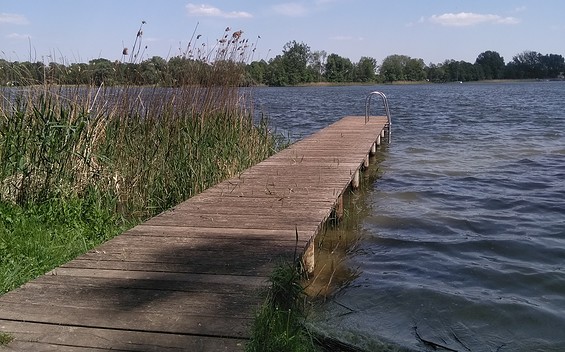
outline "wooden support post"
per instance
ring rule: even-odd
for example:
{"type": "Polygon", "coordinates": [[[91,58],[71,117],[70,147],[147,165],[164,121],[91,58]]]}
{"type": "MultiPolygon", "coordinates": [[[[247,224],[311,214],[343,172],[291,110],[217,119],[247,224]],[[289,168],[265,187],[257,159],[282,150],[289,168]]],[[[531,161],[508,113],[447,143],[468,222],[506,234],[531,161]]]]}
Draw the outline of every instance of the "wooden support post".
{"type": "Polygon", "coordinates": [[[367,154],[364,159],[363,164],[363,169],[367,169],[369,166],[369,164],[370,160],[369,162],[370,157],[369,154],[367,154]]]}
{"type": "Polygon", "coordinates": [[[378,137],[377,135],[376,145],[379,146],[381,145],[381,135],[379,135],[378,137]]]}
{"type": "Polygon", "coordinates": [[[353,189],[358,189],[360,185],[360,173],[359,169],[357,169],[354,174],[353,178],[351,182],[351,185],[353,189]]]}
{"type": "Polygon", "coordinates": [[[379,139],[378,137],[376,142],[372,144],[370,152],[371,157],[372,156],[376,154],[376,150],[378,145],[380,145],[380,137],[379,139]]]}

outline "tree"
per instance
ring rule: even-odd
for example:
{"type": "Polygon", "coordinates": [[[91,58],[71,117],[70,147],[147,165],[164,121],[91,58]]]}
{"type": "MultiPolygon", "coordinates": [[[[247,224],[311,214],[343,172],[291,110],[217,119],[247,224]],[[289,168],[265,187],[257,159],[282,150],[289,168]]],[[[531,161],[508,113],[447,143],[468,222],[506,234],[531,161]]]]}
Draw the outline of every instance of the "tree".
{"type": "Polygon", "coordinates": [[[543,77],[538,78],[556,78],[564,72],[565,72],[565,60],[562,55],[550,54],[539,57],[542,68],[543,77]]]}
{"type": "Polygon", "coordinates": [[[385,82],[392,82],[401,80],[405,79],[403,70],[405,63],[409,58],[409,57],[402,55],[390,55],[385,58],[380,66],[379,73],[383,78],[385,82]]]}
{"type": "Polygon", "coordinates": [[[315,51],[310,54],[309,62],[308,67],[311,71],[315,81],[320,81],[324,75],[325,71],[325,66],[327,55],[326,51],[315,51]]]}
{"type": "Polygon", "coordinates": [[[375,81],[377,68],[377,63],[374,58],[366,57],[362,57],[359,61],[356,66],[355,73],[355,81],[360,82],[370,82],[375,81]]]}
{"type": "Polygon", "coordinates": [[[494,51],[486,51],[480,54],[479,54],[474,64],[481,70],[479,70],[480,74],[479,79],[499,79],[503,77],[504,73],[505,63],[503,57],[500,56],[500,54],[494,51]]]}
{"type": "Polygon", "coordinates": [[[421,81],[426,78],[425,67],[425,62],[421,59],[410,58],[405,64],[404,71],[404,75],[406,80],[411,81],[421,81]]]}
{"type": "Polygon", "coordinates": [[[349,82],[353,80],[354,74],[354,66],[348,58],[344,58],[336,54],[330,54],[327,59],[325,67],[325,74],[327,81],[332,82],[349,82]]]}
{"type": "Polygon", "coordinates": [[[272,86],[285,86],[289,84],[288,77],[286,72],[284,63],[281,55],[277,55],[274,59],[269,60],[269,64],[265,74],[265,84],[272,86]]]}
{"type": "Polygon", "coordinates": [[[297,43],[296,40],[285,44],[281,58],[283,67],[287,77],[288,84],[293,85],[301,83],[310,82],[311,80],[307,66],[310,55],[310,50],[309,46],[303,43],[297,43]]]}
{"type": "Polygon", "coordinates": [[[414,59],[404,55],[390,55],[384,59],[379,70],[380,74],[386,82],[401,81],[405,80],[412,81],[418,81],[426,79],[425,65],[423,59],[414,59]]]}
{"type": "Polygon", "coordinates": [[[93,72],[93,76],[94,84],[99,85],[104,83],[111,86],[114,82],[113,66],[112,62],[108,60],[103,58],[98,59],[90,60],[89,64],[93,72]]]}
{"type": "Polygon", "coordinates": [[[514,56],[512,62],[508,66],[509,70],[512,75],[511,79],[512,78],[525,79],[540,78],[541,72],[541,65],[540,60],[541,54],[534,51],[525,51],[514,56]]]}
{"type": "Polygon", "coordinates": [[[251,84],[261,84],[266,83],[265,80],[266,73],[268,69],[268,63],[263,60],[259,61],[254,61],[250,63],[250,64],[246,66],[247,81],[251,84]]]}

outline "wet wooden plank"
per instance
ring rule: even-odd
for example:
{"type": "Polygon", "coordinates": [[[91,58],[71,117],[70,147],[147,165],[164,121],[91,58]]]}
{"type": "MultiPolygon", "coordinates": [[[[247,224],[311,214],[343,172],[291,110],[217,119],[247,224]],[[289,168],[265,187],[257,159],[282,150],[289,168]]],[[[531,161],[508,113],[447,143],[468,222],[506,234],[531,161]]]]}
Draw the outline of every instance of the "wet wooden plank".
{"type": "Polygon", "coordinates": [[[261,302],[261,293],[268,284],[268,276],[280,258],[293,258],[301,253],[331,215],[334,206],[363,164],[386,123],[386,118],[375,117],[366,125],[363,117],[346,117],[264,161],[184,202],[15,290],[0,297],[0,331],[14,334],[15,340],[4,349],[8,351],[173,351],[186,350],[209,351],[242,351],[249,336],[249,328],[255,311],[261,302]]]}

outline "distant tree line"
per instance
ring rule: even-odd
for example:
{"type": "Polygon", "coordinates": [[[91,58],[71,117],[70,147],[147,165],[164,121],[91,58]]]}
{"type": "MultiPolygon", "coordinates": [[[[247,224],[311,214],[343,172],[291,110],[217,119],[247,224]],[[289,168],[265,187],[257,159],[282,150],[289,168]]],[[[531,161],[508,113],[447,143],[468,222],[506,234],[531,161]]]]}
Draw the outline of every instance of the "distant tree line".
{"type": "MultiPolygon", "coordinates": [[[[283,86],[321,82],[349,83],[412,81],[448,82],[457,81],[473,81],[499,79],[562,79],[565,72],[565,61],[563,56],[555,54],[544,55],[533,51],[525,51],[517,55],[507,64],[497,51],[486,51],[478,55],[474,63],[462,61],[447,60],[442,63],[426,65],[423,60],[403,55],[389,55],[379,66],[374,58],[362,57],[357,63],[333,53],[328,55],[326,51],[312,51],[308,45],[291,40],[283,48],[282,53],[267,61],[263,60],[246,63],[242,62],[234,63],[226,60],[225,65],[237,65],[237,71],[241,72],[232,83],[236,85],[258,85],[283,86]]],[[[74,63],[67,65],[52,62],[48,64],[41,62],[9,62],[0,58],[0,85],[63,84],[75,85],[79,84],[132,85],[157,85],[174,87],[189,84],[214,85],[215,73],[222,62],[213,63],[181,56],[166,60],[157,56],[138,62],[128,62],[112,61],[102,58],[91,60],[87,63],[74,63]]]]}
{"type": "MultiPolygon", "coordinates": [[[[91,84],[100,85],[103,81],[106,86],[127,85],[158,85],[174,87],[184,85],[210,85],[219,71],[218,67],[222,67],[222,62],[217,62],[213,65],[200,60],[191,59],[179,56],[166,60],[157,56],[137,63],[113,61],[102,58],[91,60],[87,63],[73,63],[69,65],[65,65],[52,62],[46,65],[41,62],[10,62],[0,59],[0,85],[29,85],[40,84],[87,85],[91,84]]],[[[240,64],[225,60],[224,65],[238,65],[240,64]]],[[[235,77],[234,85],[238,85],[242,77],[235,77]]],[[[246,72],[241,68],[242,73],[246,72]]]]}
{"type": "Polygon", "coordinates": [[[562,55],[551,54],[545,55],[532,51],[526,51],[515,56],[509,63],[505,64],[504,58],[494,51],[486,51],[478,55],[474,63],[462,61],[447,60],[442,63],[426,65],[422,59],[418,59],[403,55],[389,55],[379,66],[374,58],[363,57],[356,63],[336,54],[327,55],[326,51],[311,51],[306,44],[293,41],[285,45],[281,54],[268,61],[256,61],[246,66],[248,80],[258,84],[264,84],[274,86],[280,86],[319,82],[366,82],[427,81],[434,82],[471,81],[502,79],[562,79],[565,72],[565,60],[562,55]]]}

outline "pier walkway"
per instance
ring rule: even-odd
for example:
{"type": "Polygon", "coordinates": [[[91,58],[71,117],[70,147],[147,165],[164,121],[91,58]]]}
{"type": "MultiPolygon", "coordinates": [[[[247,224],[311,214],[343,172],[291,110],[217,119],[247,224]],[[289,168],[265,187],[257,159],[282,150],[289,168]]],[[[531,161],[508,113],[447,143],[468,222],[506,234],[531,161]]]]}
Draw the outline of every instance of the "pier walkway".
{"type": "Polygon", "coordinates": [[[366,124],[364,116],[346,117],[234,177],[219,184],[103,244],[87,253],[0,297],[0,332],[9,334],[15,339],[6,346],[0,346],[0,351],[233,351],[244,351],[254,313],[262,302],[260,291],[266,287],[268,276],[281,258],[292,258],[298,245],[298,251],[303,254],[307,266],[313,266],[314,246],[310,245],[351,182],[358,183],[359,171],[368,160],[368,155],[385,134],[388,118],[372,116],[366,124]]]}

